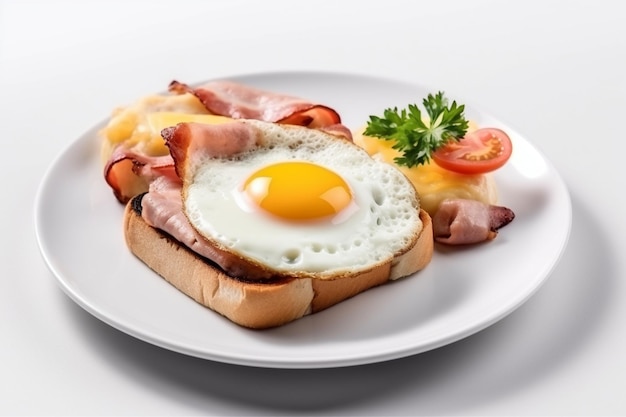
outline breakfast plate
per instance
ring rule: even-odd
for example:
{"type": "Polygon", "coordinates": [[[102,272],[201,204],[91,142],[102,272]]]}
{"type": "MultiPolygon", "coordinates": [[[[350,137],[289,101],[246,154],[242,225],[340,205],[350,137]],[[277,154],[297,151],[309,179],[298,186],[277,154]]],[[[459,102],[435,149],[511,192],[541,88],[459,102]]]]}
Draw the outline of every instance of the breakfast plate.
{"type": "MultiPolygon", "coordinates": [[[[571,222],[571,204],[567,189],[554,167],[528,139],[488,114],[466,104],[466,115],[480,125],[500,128],[507,131],[512,139],[514,151],[508,163],[494,174],[499,190],[499,203],[513,209],[517,216],[493,241],[470,247],[436,247],[431,265],[413,276],[370,290],[326,310],[278,328],[259,331],[242,328],[196,303],[163,280],[130,253],[125,245],[122,228],[123,206],[116,201],[103,178],[97,134],[105,122],[96,125],[65,149],[52,164],[40,185],[35,206],[36,233],[43,259],[66,294],[89,313],[123,332],[152,344],[188,355],[226,363],[273,368],[323,368],[373,363],[413,355],[445,345],[471,335],[507,316],[536,292],[549,276],[566,246],[571,222]]],[[[383,109],[417,102],[433,91],[419,85],[362,75],[318,72],[278,72],[237,76],[230,79],[268,90],[304,97],[330,106],[341,114],[343,123],[353,130],[365,124],[370,114],[380,114],[383,109]]]]}

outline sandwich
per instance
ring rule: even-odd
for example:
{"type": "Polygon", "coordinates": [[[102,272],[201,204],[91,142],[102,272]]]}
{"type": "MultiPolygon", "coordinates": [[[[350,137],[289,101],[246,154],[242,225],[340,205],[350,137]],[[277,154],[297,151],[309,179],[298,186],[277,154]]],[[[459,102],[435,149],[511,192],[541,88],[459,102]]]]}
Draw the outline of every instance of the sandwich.
{"type": "Polygon", "coordinates": [[[374,158],[348,138],[322,129],[249,119],[231,119],[218,123],[185,122],[164,128],[161,133],[173,163],[172,169],[150,181],[147,189],[126,201],[123,224],[126,244],[134,255],[160,276],[190,298],[243,327],[259,329],[279,326],[318,312],[374,287],[412,275],[429,265],[433,252],[432,218],[420,206],[419,195],[408,178],[392,165],[374,158]]]}

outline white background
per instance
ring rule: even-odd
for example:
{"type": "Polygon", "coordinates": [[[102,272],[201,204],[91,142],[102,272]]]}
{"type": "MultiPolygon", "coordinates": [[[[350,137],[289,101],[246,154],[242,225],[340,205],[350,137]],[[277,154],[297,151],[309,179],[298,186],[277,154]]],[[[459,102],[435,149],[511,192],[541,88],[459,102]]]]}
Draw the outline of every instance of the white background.
{"type": "Polygon", "coordinates": [[[0,1],[0,142],[5,153],[1,163],[0,253],[0,413],[8,415],[292,415],[305,414],[360,415],[589,415],[626,414],[623,392],[626,385],[626,260],[626,224],[623,211],[624,121],[626,106],[626,28],[623,7],[619,1],[375,1],[347,2],[320,0],[313,2],[271,1],[0,1]],[[572,236],[560,262],[540,291],[510,316],[474,336],[433,351],[387,363],[327,370],[271,370],[215,363],[164,350],[121,333],[84,312],[62,292],[40,256],[33,227],[33,206],[37,189],[49,164],[66,146],[119,105],[163,89],[172,78],[193,82],[230,75],[273,70],[330,70],[377,75],[428,85],[483,108],[523,134],[552,161],[570,189],[573,212],[572,236]]]}

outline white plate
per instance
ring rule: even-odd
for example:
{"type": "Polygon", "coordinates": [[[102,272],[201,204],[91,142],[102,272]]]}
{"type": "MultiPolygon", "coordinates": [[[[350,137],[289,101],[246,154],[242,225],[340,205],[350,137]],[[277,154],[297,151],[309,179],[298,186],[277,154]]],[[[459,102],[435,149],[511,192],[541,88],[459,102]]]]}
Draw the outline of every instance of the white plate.
{"type": "MultiPolygon", "coordinates": [[[[515,210],[516,219],[503,229],[496,240],[477,247],[435,251],[432,263],[424,270],[411,277],[368,291],[327,310],[276,329],[255,331],[242,328],[194,302],[168,284],[131,255],[125,246],[122,231],[122,207],[115,199],[103,179],[96,134],[102,123],[85,133],[55,160],[42,182],[36,202],[36,232],[43,257],[64,291],[85,310],[119,330],[153,344],[189,355],[227,363],[276,368],[310,368],[335,367],[378,362],[420,353],[464,338],[498,321],[518,307],[535,292],[550,274],[566,245],[571,223],[571,205],[566,187],[553,167],[527,139],[484,112],[466,106],[466,114],[480,124],[503,128],[510,133],[515,151],[509,163],[496,173],[501,203],[515,210]]],[[[381,114],[384,108],[418,102],[427,94],[438,90],[390,80],[349,74],[291,72],[249,75],[230,78],[262,88],[304,97],[329,105],[342,114],[343,122],[352,129],[363,125],[371,114],[381,114]]]]}

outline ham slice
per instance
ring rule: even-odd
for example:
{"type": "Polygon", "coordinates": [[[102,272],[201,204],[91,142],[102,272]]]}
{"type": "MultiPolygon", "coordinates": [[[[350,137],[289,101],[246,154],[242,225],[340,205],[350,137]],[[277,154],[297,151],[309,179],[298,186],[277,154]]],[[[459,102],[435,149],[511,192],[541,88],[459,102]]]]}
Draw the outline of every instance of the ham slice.
{"type": "Polygon", "coordinates": [[[227,158],[242,152],[246,152],[254,147],[260,139],[260,132],[252,126],[241,122],[234,121],[226,124],[213,125],[198,123],[181,123],[173,127],[166,128],[161,133],[166,142],[175,165],[176,172],[181,180],[186,176],[184,171],[190,156],[196,158],[216,157],[227,158]]]}
{"type": "Polygon", "coordinates": [[[193,93],[211,113],[234,118],[253,119],[271,122],[298,125],[313,128],[318,128],[340,124],[341,119],[338,113],[332,108],[297,97],[266,91],[230,81],[224,80],[209,82],[195,88],[174,80],[169,84],[169,91],[175,93],[193,93]]]}
{"type": "Polygon", "coordinates": [[[515,216],[513,211],[505,207],[486,204],[478,201],[466,199],[449,199],[442,202],[432,219],[434,236],[435,241],[452,245],[460,245],[477,243],[493,239],[497,234],[497,230],[511,222],[515,216]]]}
{"type": "Polygon", "coordinates": [[[147,156],[142,153],[135,152],[123,146],[118,146],[113,152],[104,167],[104,176],[107,183],[111,188],[116,198],[122,203],[128,202],[132,197],[146,191],[150,183],[157,178],[163,176],[179,181],[174,169],[173,158],[169,155],[155,157],[147,156]]]}
{"type": "Polygon", "coordinates": [[[347,140],[351,142],[353,141],[352,133],[349,128],[339,122],[338,124],[334,124],[318,128],[318,129],[327,133],[347,140]]]}
{"type": "Polygon", "coordinates": [[[215,263],[233,277],[244,277],[251,280],[272,279],[272,273],[245,262],[241,262],[239,258],[209,242],[196,231],[189,222],[183,211],[181,195],[182,183],[169,177],[159,177],[150,183],[148,192],[141,197],[141,214],[144,221],[151,226],[165,232],[196,253],[215,263]]]}

